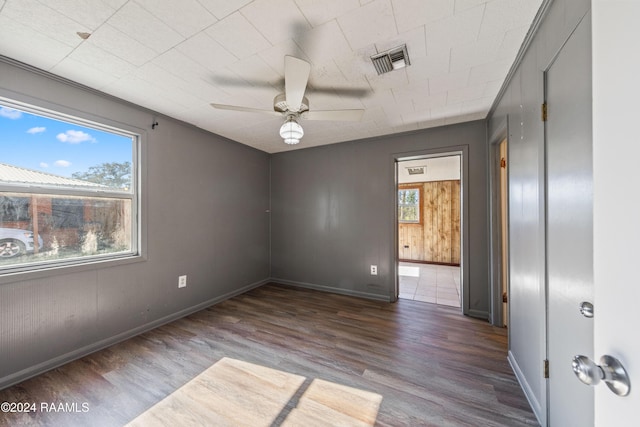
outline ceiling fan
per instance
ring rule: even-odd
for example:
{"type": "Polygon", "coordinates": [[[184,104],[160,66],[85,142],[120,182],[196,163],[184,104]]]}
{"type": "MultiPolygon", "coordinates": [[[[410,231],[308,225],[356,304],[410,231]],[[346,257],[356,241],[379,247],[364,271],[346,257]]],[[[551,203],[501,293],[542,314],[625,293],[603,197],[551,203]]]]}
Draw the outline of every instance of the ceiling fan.
{"type": "Polygon", "coordinates": [[[301,59],[288,55],[284,57],[285,92],[277,95],[274,99],[273,110],[266,110],[240,106],[211,103],[213,107],[218,109],[267,114],[286,118],[280,129],[280,135],[286,144],[297,144],[305,133],[298,122],[302,118],[308,120],[353,121],[360,121],[365,110],[361,109],[333,110],[310,110],[309,100],[304,96],[306,90],[311,68],[309,63],[301,59]]]}

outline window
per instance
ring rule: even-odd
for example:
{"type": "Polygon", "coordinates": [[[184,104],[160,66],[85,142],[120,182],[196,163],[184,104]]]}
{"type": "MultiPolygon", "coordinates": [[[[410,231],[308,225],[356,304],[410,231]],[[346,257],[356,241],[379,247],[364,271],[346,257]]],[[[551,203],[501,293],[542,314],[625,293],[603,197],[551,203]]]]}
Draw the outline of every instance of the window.
{"type": "Polygon", "coordinates": [[[402,223],[420,223],[420,189],[417,188],[398,189],[398,220],[402,223]]]}
{"type": "Polygon", "coordinates": [[[102,125],[55,115],[6,101],[0,100],[0,223],[0,272],[20,271],[45,265],[75,264],[100,259],[120,258],[138,254],[138,248],[136,159],[139,137],[135,134],[102,125]]]}
{"type": "Polygon", "coordinates": [[[16,197],[0,196],[0,218],[3,222],[16,221],[27,221],[30,219],[29,214],[30,209],[29,198],[23,197],[16,197]]]}

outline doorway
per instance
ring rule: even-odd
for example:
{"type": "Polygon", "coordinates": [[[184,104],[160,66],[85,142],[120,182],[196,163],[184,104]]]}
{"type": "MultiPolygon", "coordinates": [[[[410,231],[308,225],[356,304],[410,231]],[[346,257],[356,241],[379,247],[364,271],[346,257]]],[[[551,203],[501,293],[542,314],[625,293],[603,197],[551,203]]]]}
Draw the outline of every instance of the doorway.
{"type": "Polygon", "coordinates": [[[461,263],[461,215],[462,211],[461,184],[461,154],[449,154],[397,161],[397,222],[398,298],[439,304],[462,308],[461,263]]]}
{"type": "Polygon", "coordinates": [[[509,279],[510,275],[509,268],[509,187],[508,123],[506,119],[496,125],[494,133],[490,139],[490,183],[492,195],[490,205],[491,235],[491,309],[490,320],[493,325],[500,327],[509,327],[509,306],[510,288],[509,279]]]}
{"type": "Polygon", "coordinates": [[[509,287],[508,280],[509,274],[508,270],[509,260],[508,253],[509,249],[508,242],[508,154],[507,139],[505,138],[498,144],[499,160],[497,167],[499,168],[499,197],[500,213],[499,217],[500,225],[500,283],[502,310],[502,326],[508,327],[508,309],[509,287]]]}

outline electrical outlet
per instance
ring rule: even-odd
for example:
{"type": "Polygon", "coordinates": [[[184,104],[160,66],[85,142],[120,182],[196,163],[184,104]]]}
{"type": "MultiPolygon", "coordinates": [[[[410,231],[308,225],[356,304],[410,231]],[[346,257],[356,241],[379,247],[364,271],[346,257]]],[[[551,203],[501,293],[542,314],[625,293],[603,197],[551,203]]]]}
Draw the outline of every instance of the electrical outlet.
{"type": "Polygon", "coordinates": [[[187,283],[187,276],[185,275],[181,275],[183,276],[179,276],[178,281],[178,288],[182,288],[186,287],[187,283]]]}
{"type": "Polygon", "coordinates": [[[370,272],[371,275],[376,275],[378,274],[377,265],[371,265],[370,272]]]}

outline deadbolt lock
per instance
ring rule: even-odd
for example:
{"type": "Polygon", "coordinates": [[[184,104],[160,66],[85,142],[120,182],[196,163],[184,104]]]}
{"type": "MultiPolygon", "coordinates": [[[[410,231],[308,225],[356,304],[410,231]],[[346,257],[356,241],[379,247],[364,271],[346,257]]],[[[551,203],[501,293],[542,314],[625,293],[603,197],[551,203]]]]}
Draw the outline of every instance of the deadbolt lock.
{"type": "Polygon", "coordinates": [[[580,313],[585,317],[589,318],[593,318],[594,314],[594,307],[592,303],[587,301],[583,301],[585,302],[580,303],[579,308],[580,313]]]}

